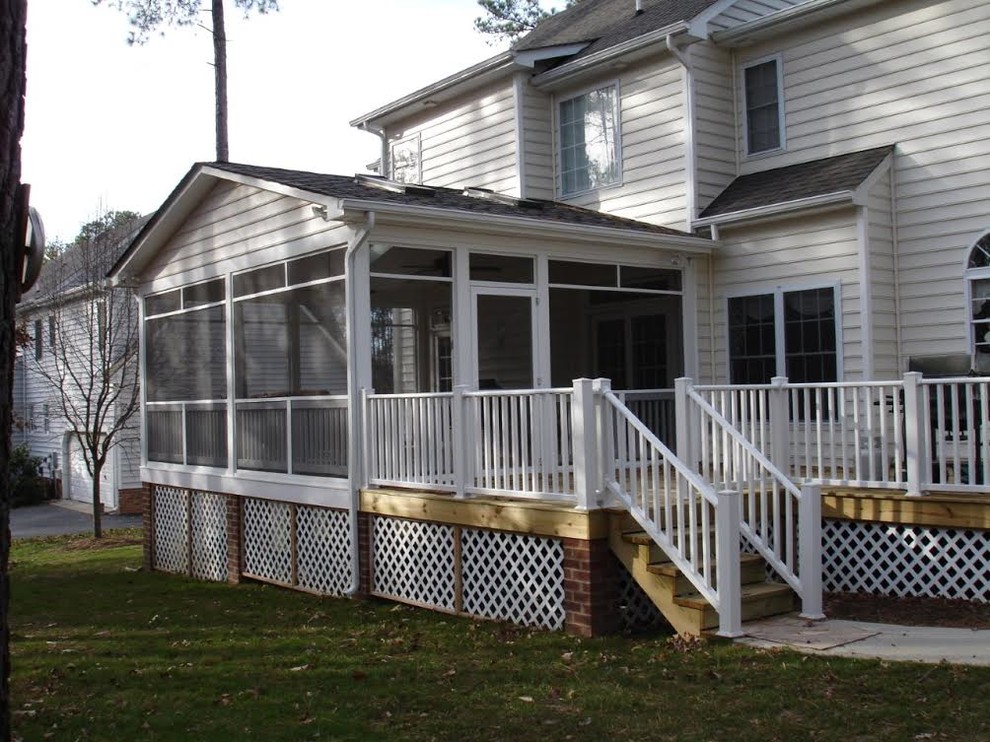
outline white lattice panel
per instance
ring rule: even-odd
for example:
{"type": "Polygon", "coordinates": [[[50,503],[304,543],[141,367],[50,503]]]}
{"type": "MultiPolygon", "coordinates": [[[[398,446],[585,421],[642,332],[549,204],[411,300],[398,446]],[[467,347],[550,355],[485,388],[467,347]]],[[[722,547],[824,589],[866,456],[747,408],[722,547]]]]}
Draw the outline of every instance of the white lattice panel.
{"type": "Polygon", "coordinates": [[[616,560],[619,577],[619,607],[622,629],[627,632],[639,632],[665,628],[669,628],[669,624],[660,611],[638,584],[626,568],[616,560]]]}
{"type": "Polygon", "coordinates": [[[191,571],[194,577],[216,581],[223,581],[227,579],[228,560],[227,537],[227,498],[223,494],[202,492],[193,492],[191,498],[191,571]]]}
{"type": "Polygon", "coordinates": [[[325,594],[339,595],[344,593],[351,584],[352,570],[350,553],[352,546],[348,511],[313,507],[299,506],[296,513],[297,535],[297,577],[299,586],[325,594]]]}
{"type": "Polygon", "coordinates": [[[462,532],[463,610],[467,613],[484,617],[510,621],[514,623],[560,629],[564,624],[563,545],[559,540],[517,534],[464,528],[462,532]]]}
{"type": "Polygon", "coordinates": [[[243,502],[243,532],[244,572],[250,575],[264,578],[285,584],[291,583],[291,529],[290,506],[285,503],[246,497],[243,502]]]}
{"type": "Polygon", "coordinates": [[[170,487],[156,486],[154,492],[154,543],[153,564],[155,569],[169,572],[184,573],[188,572],[188,535],[187,502],[189,494],[186,490],[170,487]]]}
{"type": "Polygon", "coordinates": [[[373,528],[373,592],[379,595],[454,611],[455,606],[453,526],[391,518],[375,517],[373,528]]]}
{"type": "Polygon", "coordinates": [[[823,532],[823,583],[825,591],[858,592],[898,596],[932,596],[990,602],[990,532],[900,525],[889,525],[840,520],[825,520],[823,532]]]}

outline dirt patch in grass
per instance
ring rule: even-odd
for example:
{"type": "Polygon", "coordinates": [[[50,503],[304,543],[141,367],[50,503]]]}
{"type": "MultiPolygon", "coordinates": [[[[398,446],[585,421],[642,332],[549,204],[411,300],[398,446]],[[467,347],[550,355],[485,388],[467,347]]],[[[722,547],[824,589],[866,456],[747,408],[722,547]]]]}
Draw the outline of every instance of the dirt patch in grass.
{"type": "Polygon", "coordinates": [[[902,625],[990,629],[990,604],[954,599],[922,597],[895,597],[856,593],[826,593],[825,598],[825,614],[830,618],[902,625]]]}
{"type": "Polygon", "coordinates": [[[113,534],[106,535],[99,539],[92,537],[77,537],[65,544],[66,550],[77,551],[108,549],[124,546],[137,545],[142,543],[142,537],[126,534],[113,534]]]}

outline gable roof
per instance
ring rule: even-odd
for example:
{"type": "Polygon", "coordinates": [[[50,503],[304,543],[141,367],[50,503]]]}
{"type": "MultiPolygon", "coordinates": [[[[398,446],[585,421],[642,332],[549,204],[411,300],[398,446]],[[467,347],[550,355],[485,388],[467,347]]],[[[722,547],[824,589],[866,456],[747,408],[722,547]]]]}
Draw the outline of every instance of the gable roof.
{"type": "Polygon", "coordinates": [[[236,163],[195,163],[109,271],[111,276],[118,275],[153,235],[157,243],[167,238],[167,234],[175,230],[199,200],[219,180],[231,180],[282,193],[321,205],[332,199],[339,210],[394,212],[410,217],[435,219],[445,217],[476,220],[478,224],[507,220],[521,231],[538,226],[579,227],[618,230],[650,237],[662,237],[686,250],[707,251],[709,241],[682,231],[554,201],[512,198],[481,188],[457,189],[396,183],[380,177],[367,175],[345,176],[236,163]]]}
{"type": "Polygon", "coordinates": [[[688,22],[719,0],[642,0],[642,13],[636,13],[634,0],[580,0],[574,5],[546,19],[513,46],[515,52],[582,42],[589,44],[571,60],[589,55],[609,48],[651,32],[682,22],[688,22]]]}
{"type": "Polygon", "coordinates": [[[851,195],[878,167],[894,150],[894,144],[881,147],[845,154],[741,176],[737,178],[704,209],[698,220],[718,221],[717,217],[837,194],[851,195]]]}

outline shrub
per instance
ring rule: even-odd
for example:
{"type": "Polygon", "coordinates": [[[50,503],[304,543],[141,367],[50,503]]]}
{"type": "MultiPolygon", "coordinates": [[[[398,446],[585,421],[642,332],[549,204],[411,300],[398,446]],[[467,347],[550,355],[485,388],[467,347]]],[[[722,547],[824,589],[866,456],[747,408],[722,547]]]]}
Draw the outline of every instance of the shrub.
{"type": "Polygon", "coordinates": [[[10,460],[10,484],[11,506],[16,507],[42,503],[46,498],[48,488],[44,480],[41,476],[42,458],[36,456],[32,456],[26,444],[21,444],[12,450],[10,460]]]}

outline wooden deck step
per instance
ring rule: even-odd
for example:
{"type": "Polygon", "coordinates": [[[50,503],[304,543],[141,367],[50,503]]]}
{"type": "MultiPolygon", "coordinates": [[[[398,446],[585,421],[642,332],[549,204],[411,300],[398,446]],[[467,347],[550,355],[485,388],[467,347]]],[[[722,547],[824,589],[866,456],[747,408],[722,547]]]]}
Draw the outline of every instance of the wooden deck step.
{"type": "MultiPolygon", "coordinates": [[[[778,583],[763,582],[742,585],[742,622],[750,621],[765,617],[792,612],[795,607],[795,596],[789,585],[778,583]]],[[[719,621],[717,611],[699,594],[695,593],[675,597],[673,602],[682,608],[698,612],[700,616],[700,627],[703,632],[717,629],[719,621]]]]}
{"type": "MultiPolygon", "coordinates": [[[[649,563],[646,571],[675,582],[673,589],[675,595],[683,595],[695,593],[695,588],[678,567],[669,561],[658,561],[649,563]]],[[[766,580],[766,562],[759,554],[740,553],[741,585],[764,583],[766,580]]],[[[713,573],[715,570],[714,558],[711,563],[713,573]]]]}

